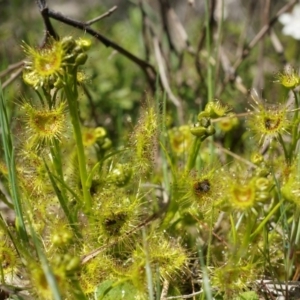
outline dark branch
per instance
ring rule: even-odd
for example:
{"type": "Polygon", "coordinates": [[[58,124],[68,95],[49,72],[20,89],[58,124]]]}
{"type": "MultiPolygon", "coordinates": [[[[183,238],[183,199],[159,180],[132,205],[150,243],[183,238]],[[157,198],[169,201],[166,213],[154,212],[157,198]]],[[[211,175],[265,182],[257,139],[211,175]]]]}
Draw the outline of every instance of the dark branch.
{"type": "Polygon", "coordinates": [[[106,47],[110,47],[114,49],[129,59],[140,67],[144,72],[150,84],[152,90],[155,91],[155,85],[157,73],[153,66],[147,62],[137,57],[116,43],[110,40],[95,30],[89,27],[89,23],[81,22],[68,17],[60,13],[54,11],[50,9],[45,6],[41,11],[42,16],[47,18],[51,18],[71,26],[81,30],[88,33],[103,43],[106,47]]]}
{"type": "Polygon", "coordinates": [[[38,6],[40,11],[43,18],[44,23],[46,30],[46,32],[44,40],[42,44],[42,48],[44,46],[49,38],[49,37],[53,37],[55,40],[59,40],[59,36],[58,35],[55,31],[50,21],[48,14],[48,9],[47,4],[45,0],[37,0],[36,2],[38,6]]]}

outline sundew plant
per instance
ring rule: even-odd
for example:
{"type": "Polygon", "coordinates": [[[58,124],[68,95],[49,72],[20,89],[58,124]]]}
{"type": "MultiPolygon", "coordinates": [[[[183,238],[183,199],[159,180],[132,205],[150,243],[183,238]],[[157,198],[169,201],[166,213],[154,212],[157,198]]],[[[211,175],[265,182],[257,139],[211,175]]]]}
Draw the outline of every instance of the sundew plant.
{"type": "MultiPolygon", "coordinates": [[[[1,155],[0,164],[0,299],[71,300],[75,299],[116,300],[218,299],[222,300],[299,299],[300,291],[300,93],[298,45],[291,37],[282,35],[278,18],[287,26],[299,8],[296,2],[252,1],[241,8],[247,17],[243,28],[237,28],[235,20],[230,19],[230,5],[224,1],[183,1],[176,6],[174,1],[162,0],[156,2],[141,0],[128,1],[126,11],[117,18],[118,9],[99,7],[87,12],[88,21],[78,21],[51,9],[45,1],[36,1],[46,29],[23,35],[11,53],[5,47],[1,48],[0,99],[1,155]],[[99,24],[110,24],[106,36],[101,33],[99,24]],[[180,12],[184,7],[190,15],[184,22],[180,12]],[[42,42],[36,37],[45,34],[42,42]]],[[[18,15],[29,2],[4,5],[3,17],[9,20],[9,5],[18,15]]],[[[29,20],[21,19],[30,28],[29,20]]]]}

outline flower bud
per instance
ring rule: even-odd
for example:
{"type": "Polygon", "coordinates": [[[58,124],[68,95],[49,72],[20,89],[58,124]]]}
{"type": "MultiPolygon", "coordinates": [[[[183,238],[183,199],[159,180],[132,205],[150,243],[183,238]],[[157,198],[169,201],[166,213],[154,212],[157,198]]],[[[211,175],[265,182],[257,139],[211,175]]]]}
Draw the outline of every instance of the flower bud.
{"type": "Polygon", "coordinates": [[[261,192],[256,195],[256,200],[259,202],[264,202],[270,199],[270,193],[268,192],[261,192]]]}
{"type": "Polygon", "coordinates": [[[214,127],[215,126],[210,125],[210,127],[209,125],[207,129],[206,132],[207,130],[207,135],[212,136],[210,135],[214,135],[216,131],[214,127]]]}
{"type": "Polygon", "coordinates": [[[257,190],[261,192],[263,192],[267,191],[270,187],[270,183],[268,179],[264,177],[259,177],[261,178],[256,179],[255,184],[257,190]]]}
{"type": "Polygon", "coordinates": [[[79,66],[80,65],[84,65],[87,60],[88,57],[86,53],[79,53],[76,58],[75,61],[75,65],[79,66]]]}
{"type": "Polygon", "coordinates": [[[255,164],[256,165],[260,165],[264,160],[263,156],[259,153],[253,153],[251,156],[251,162],[255,164]]]}
{"type": "Polygon", "coordinates": [[[130,181],[132,173],[132,169],[130,168],[128,164],[117,164],[117,165],[112,171],[110,175],[110,178],[115,185],[119,187],[122,187],[126,185],[130,181]]]}
{"type": "Polygon", "coordinates": [[[198,115],[197,118],[199,122],[202,118],[209,118],[210,117],[209,112],[205,111],[201,111],[198,115]]]}
{"type": "Polygon", "coordinates": [[[229,110],[228,106],[221,104],[221,102],[217,100],[215,101],[211,101],[207,103],[205,108],[205,112],[207,112],[210,118],[219,118],[224,116],[229,110]]]}
{"type": "Polygon", "coordinates": [[[108,138],[104,138],[103,143],[101,145],[101,149],[106,150],[110,149],[112,145],[112,141],[108,138]]]}
{"type": "Polygon", "coordinates": [[[198,137],[202,137],[207,136],[207,129],[204,127],[203,127],[199,125],[201,124],[198,123],[194,124],[194,125],[190,127],[190,131],[194,136],[198,137]]]}
{"type": "Polygon", "coordinates": [[[73,37],[71,36],[66,36],[68,37],[64,37],[61,41],[62,46],[63,48],[66,52],[70,52],[75,46],[75,41],[73,37]]]}
{"type": "Polygon", "coordinates": [[[211,123],[211,122],[210,118],[206,117],[199,117],[200,114],[199,114],[197,119],[198,119],[199,124],[204,127],[207,128],[211,123]]]}
{"type": "Polygon", "coordinates": [[[66,271],[70,272],[77,271],[80,267],[80,258],[78,257],[72,257],[68,262],[66,265],[66,271]]]}
{"type": "Polygon", "coordinates": [[[78,38],[80,39],[76,40],[76,44],[80,47],[81,47],[82,50],[87,51],[91,46],[91,40],[86,38],[78,38]]]}

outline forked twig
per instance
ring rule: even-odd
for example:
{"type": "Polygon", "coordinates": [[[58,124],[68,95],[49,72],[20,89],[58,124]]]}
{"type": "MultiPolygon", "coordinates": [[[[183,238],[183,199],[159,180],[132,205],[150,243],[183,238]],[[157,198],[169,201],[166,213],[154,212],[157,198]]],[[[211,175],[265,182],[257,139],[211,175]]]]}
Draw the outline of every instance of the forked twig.
{"type": "MultiPolygon", "coordinates": [[[[115,245],[123,240],[123,239],[128,237],[135,233],[140,229],[143,228],[149,224],[153,221],[157,219],[161,216],[166,212],[168,208],[170,203],[168,195],[165,193],[163,193],[163,201],[159,211],[156,212],[151,215],[146,219],[129,231],[125,233],[124,232],[124,236],[116,238],[116,239],[109,243],[103,246],[101,246],[87,254],[82,256],[81,259],[81,264],[85,264],[94,258],[102,252],[107,249],[115,245]]],[[[164,189],[160,187],[162,190],[164,189]]]]}
{"type": "Polygon", "coordinates": [[[275,24],[277,21],[280,15],[281,15],[293,7],[298,1],[296,0],[292,0],[281,8],[276,14],[273,18],[271,18],[267,24],[265,24],[252,40],[251,40],[249,44],[243,48],[243,50],[239,56],[236,60],[233,66],[233,76],[231,75],[226,77],[222,85],[218,94],[220,95],[228,83],[231,82],[235,81],[236,77],[236,74],[237,70],[246,57],[249,56],[249,55],[251,51],[258,43],[269,31],[275,24]]]}
{"type": "Polygon", "coordinates": [[[106,17],[110,16],[117,8],[117,6],[114,6],[105,13],[91,20],[86,22],[85,24],[90,25],[96,22],[105,18],[106,17]]]}
{"type": "Polygon", "coordinates": [[[175,296],[171,296],[166,298],[167,300],[176,299],[186,299],[193,298],[193,297],[202,293],[203,293],[202,289],[201,291],[195,292],[191,294],[185,295],[175,296]]]}
{"type": "Polygon", "coordinates": [[[160,76],[162,84],[168,96],[171,101],[175,106],[177,109],[178,114],[181,124],[183,121],[183,112],[181,103],[176,97],[173,93],[169,84],[167,76],[165,71],[164,64],[164,63],[160,49],[158,38],[155,36],[153,36],[153,41],[155,56],[157,63],[160,76]]]}
{"type": "Polygon", "coordinates": [[[89,22],[82,22],[68,17],[60,13],[55,11],[48,8],[45,0],[37,0],[38,5],[43,18],[51,18],[86,32],[97,39],[107,47],[111,47],[129,59],[136,64],[142,69],[145,74],[150,85],[152,90],[155,91],[156,78],[157,74],[155,68],[150,64],[142,59],[139,58],[115,42],[112,41],[103,35],[99,32],[91,28],[89,22]]]}
{"type": "Polygon", "coordinates": [[[15,63],[8,66],[4,71],[0,72],[0,78],[1,78],[16,70],[16,69],[20,69],[18,68],[23,67],[24,61],[20,61],[20,62],[15,63]]]}
{"type": "Polygon", "coordinates": [[[257,168],[257,166],[251,162],[243,158],[229,150],[224,148],[219,144],[218,143],[214,143],[218,150],[227,154],[232,157],[236,158],[235,159],[240,161],[253,168],[257,168]]]}
{"type": "Polygon", "coordinates": [[[23,68],[24,61],[20,61],[20,62],[15,63],[8,66],[5,70],[0,73],[0,78],[7,76],[9,73],[10,75],[9,79],[8,79],[4,82],[3,82],[2,87],[3,89],[6,87],[18,77],[21,72],[22,72],[23,68]]]}
{"type": "Polygon", "coordinates": [[[161,294],[160,300],[164,300],[168,299],[167,296],[169,288],[170,283],[169,280],[165,279],[163,283],[163,286],[161,294]]]}
{"type": "Polygon", "coordinates": [[[2,85],[3,90],[6,86],[7,86],[12,82],[22,73],[23,69],[24,68],[20,67],[19,70],[18,70],[14,73],[11,74],[10,78],[5,81],[2,85]]]}

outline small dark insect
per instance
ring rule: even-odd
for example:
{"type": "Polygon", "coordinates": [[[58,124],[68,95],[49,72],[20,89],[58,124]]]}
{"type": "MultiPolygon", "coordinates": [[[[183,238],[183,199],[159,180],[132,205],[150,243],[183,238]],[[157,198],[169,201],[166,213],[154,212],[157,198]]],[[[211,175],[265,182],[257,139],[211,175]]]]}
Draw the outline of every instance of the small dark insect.
{"type": "Polygon", "coordinates": [[[199,182],[196,182],[194,185],[194,191],[196,195],[200,195],[204,193],[206,193],[210,191],[211,185],[208,179],[205,179],[199,182]]]}
{"type": "Polygon", "coordinates": [[[127,219],[127,214],[123,213],[120,212],[120,213],[113,214],[105,219],[103,222],[103,225],[105,229],[109,234],[114,235],[119,234],[120,231],[127,219]]]}
{"type": "Polygon", "coordinates": [[[275,129],[279,126],[280,122],[280,119],[274,120],[273,120],[269,118],[267,119],[265,119],[265,127],[267,130],[271,130],[275,129]]]}
{"type": "Polygon", "coordinates": [[[105,227],[106,226],[112,226],[118,223],[117,222],[116,220],[107,218],[107,219],[104,220],[105,227]]]}

